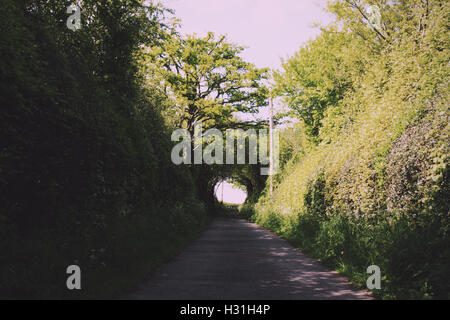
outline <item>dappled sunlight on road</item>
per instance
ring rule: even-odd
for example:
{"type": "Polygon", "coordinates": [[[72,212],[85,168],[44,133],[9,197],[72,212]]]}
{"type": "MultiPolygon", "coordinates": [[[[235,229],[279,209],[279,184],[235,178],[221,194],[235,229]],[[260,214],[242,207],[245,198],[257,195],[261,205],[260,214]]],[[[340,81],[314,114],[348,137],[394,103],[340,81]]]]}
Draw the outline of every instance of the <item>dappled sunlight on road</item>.
{"type": "Polygon", "coordinates": [[[359,290],[335,272],[327,270],[317,261],[306,256],[283,240],[279,238],[274,234],[244,220],[221,217],[216,219],[202,237],[193,243],[173,261],[159,268],[149,282],[141,285],[137,291],[128,298],[135,299],[235,299],[239,300],[254,299],[291,300],[296,299],[371,299],[367,292],[359,290]]]}

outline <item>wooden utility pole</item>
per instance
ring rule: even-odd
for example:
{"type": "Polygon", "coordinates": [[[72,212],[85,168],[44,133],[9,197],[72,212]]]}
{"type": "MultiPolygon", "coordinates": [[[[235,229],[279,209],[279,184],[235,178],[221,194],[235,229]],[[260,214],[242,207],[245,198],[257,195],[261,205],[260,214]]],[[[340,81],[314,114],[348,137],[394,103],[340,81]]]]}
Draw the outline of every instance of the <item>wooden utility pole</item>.
{"type": "Polygon", "coordinates": [[[269,146],[270,168],[269,166],[270,192],[270,197],[272,197],[273,193],[273,150],[274,146],[273,135],[273,99],[271,96],[269,106],[270,111],[269,128],[269,140],[270,138],[269,146]]]}

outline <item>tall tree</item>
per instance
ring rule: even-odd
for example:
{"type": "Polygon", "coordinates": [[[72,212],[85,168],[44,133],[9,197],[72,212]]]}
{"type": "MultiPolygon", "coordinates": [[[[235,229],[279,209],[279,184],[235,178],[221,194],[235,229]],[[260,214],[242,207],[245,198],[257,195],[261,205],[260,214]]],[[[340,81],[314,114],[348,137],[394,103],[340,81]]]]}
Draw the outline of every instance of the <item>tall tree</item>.
{"type": "Polygon", "coordinates": [[[267,105],[266,99],[268,91],[264,83],[268,75],[268,69],[258,69],[252,64],[244,60],[240,55],[245,48],[228,42],[225,36],[216,37],[213,33],[209,33],[204,37],[198,37],[194,35],[189,35],[185,38],[178,36],[172,36],[170,40],[157,47],[150,48],[149,63],[156,67],[154,74],[158,80],[163,82],[167,92],[171,92],[178,102],[176,108],[169,110],[173,118],[177,120],[176,126],[185,128],[192,132],[196,121],[202,121],[204,127],[215,127],[219,129],[235,128],[243,125],[232,116],[234,112],[256,113],[259,107],[267,105]]]}
{"type": "Polygon", "coordinates": [[[282,96],[287,106],[292,110],[292,114],[304,122],[306,131],[312,140],[317,140],[327,108],[337,107],[347,91],[351,89],[355,81],[363,72],[364,61],[354,52],[359,52],[364,49],[358,39],[353,39],[352,35],[345,32],[340,32],[334,29],[322,30],[322,34],[302,48],[295,55],[284,62],[282,71],[275,72],[274,76],[276,83],[274,91],[276,95],[282,96]]]}

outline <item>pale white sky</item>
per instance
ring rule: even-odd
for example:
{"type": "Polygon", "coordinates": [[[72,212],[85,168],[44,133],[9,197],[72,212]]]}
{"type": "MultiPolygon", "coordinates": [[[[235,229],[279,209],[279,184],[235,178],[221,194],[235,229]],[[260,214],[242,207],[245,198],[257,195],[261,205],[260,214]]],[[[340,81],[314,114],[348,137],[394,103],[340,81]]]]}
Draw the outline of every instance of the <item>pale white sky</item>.
{"type": "Polygon", "coordinates": [[[223,199],[225,203],[234,204],[241,204],[245,202],[247,196],[245,192],[243,190],[234,188],[233,185],[227,182],[224,182],[217,186],[216,193],[216,198],[220,201],[222,201],[222,186],[223,188],[223,199]]]}
{"type": "Polygon", "coordinates": [[[209,30],[219,34],[227,34],[231,42],[248,47],[243,54],[246,59],[259,67],[280,68],[280,58],[285,58],[292,55],[308,40],[315,37],[319,32],[318,28],[313,26],[316,22],[326,26],[331,20],[330,15],[323,10],[326,4],[326,0],[161,0],[164,5],[175,10],[175,15],[182,20],[182,32],[186,34],[195,33],[205,35],[209,30]]]}
{"type": "MultiPolygon", "coordinates": [[[[200,37],[211,31],[217,34],[226,34],[231,42],[247,47],[242,56],[248,61],[254,63],[258,68],[267,67],[275,69],[281,68],[281,58],[286,58],[293,55],[303,45],[309,40],[314,38],[321,31],[313,24],[327,25],[331,20],[331,16],[322,9],[326,6],[326,0],[160,0],[165,6],[175,10],[175,16],[181,19],[181,32],[185,34],[197,33],[200,37]]],[[[230,203],[241,203],[245,201],[246,195],[242,190],[233,189],[231,184],[225,182],[224,189],[224,201],[230,203]]],[[[257,117],[265,117],[268,113],[264,108],[257,117]]],[[[218,197],[221,201],[221,185],[218,197]]]]}

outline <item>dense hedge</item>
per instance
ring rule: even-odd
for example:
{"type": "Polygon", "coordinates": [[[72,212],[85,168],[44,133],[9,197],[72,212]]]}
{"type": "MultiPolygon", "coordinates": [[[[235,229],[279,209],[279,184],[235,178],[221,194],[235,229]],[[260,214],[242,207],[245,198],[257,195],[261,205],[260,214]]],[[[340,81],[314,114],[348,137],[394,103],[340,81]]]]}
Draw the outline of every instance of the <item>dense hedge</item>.
{"type": "Polygon", "coordinates": [[[286,160],[272,199],[265,195],[253,209],[252,220],[274,230],[326,264],[341,271],[363,286],[367,278],[366,269],[373,264],[380,266],[383,278],[381,291],[374,291],[377,296],[385,298],[450,298],[450,281],[446,270],[450,270],[450,194],[449,169],[450,147],[448,69],[449,45],[448,28],[449,5],[440,1],[427,1],[427,6],[417,1],[402,4],[394,2],[383,7],[384,26],[380,36],[363,23],[353,1],[333,1],[330,6],[341,25],[323,29],[322,34],[285,63],[277,78],[279,89],[286,97],[286,101],[301,120],[296,131],[284,131],[285,140],[293,136],[309,135],[309,144],[298,144],[302,149],[290,160],[286,160]],[[314,109],[321,121],[314,123],[314,131],[304,118],[308,115],[307,108],[314,109]],[[343,82],[347,90],[341,91],[339,100],[328,99],[329,93],[342,88],[343,82]]]}
{"type": "Polygon", "coordinates": [[[153,7],[145,8],[137,1],[83,1],[83,28],[75,32],[66,27],[68,1],[54,1],[37,4],[33,1],[4,0],[0,14],[1,31],[0,36],[0,135],[0,197],[2,204],[0,215],[0,296],[26,298],[91,296],[96,297],[109,296],[138,279],[154,265],[175,252],[201,229],[205,222],[205,208],[196,198],[193,179],[188,169],[175,167],[170,161],[171,139],[158,112],[160,103],[166,103],[156,89],[148,88],[139,73],[140,48],[160,39],[164,26],[159,19],[161,12],[153,7]],[[82,270],[82,291],[77,293],[68,291],[65,286],[67,265],[78,264],[82,270]]]}

